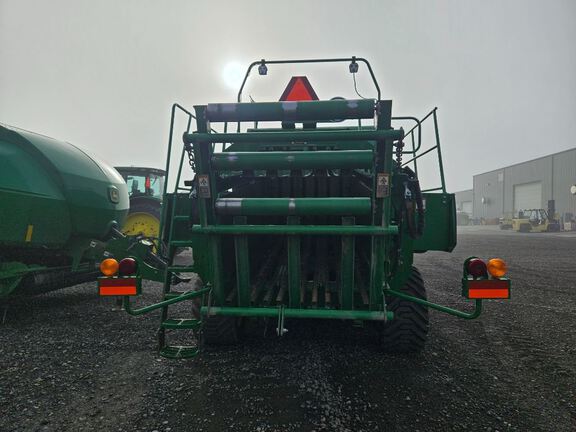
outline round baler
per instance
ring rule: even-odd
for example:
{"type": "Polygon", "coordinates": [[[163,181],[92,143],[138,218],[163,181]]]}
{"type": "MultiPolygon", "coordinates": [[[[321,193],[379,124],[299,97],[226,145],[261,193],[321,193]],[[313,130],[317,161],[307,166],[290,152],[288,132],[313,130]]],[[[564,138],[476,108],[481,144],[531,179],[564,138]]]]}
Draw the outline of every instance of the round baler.
{"type": "Polygon", "coordinates": [[[37,134],[0,124],[0,298],[16,293],[39,292],[68,286],[83,280],[95,278],[94,267],[95,252],[110,236],[114,227],[121,226],[127,214],[129,205],[127,187],[121,176],[111,167],[87,154],[74,145],[37,134]]]}

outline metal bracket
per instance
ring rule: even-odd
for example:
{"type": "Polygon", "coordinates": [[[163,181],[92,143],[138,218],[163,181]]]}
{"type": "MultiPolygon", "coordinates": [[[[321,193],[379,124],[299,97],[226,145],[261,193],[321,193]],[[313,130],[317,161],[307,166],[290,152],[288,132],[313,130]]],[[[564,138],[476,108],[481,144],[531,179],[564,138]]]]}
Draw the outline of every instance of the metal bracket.
{"type": "Polygon", "coordinates": [[[440,305],[406,294],[402,292],[390,289],[387,289],[383,291],[387,295],[398,297],[405,300],[411,301],[418,304],[461,318],[466,319],[474,319],[480,316],[482,309],[482,299],[476,299],[474,309],[472,312],[466,312],[445,306],[440,305]]]}
{"type": "Polygon", "coordinates": [[[277,335],[281,337],[282,336],[288,331],[284,326],[285,315],[284,312],[284,305],[283,306],[282,304],[278,310],[278,324],[276,329],[277,335]]]}

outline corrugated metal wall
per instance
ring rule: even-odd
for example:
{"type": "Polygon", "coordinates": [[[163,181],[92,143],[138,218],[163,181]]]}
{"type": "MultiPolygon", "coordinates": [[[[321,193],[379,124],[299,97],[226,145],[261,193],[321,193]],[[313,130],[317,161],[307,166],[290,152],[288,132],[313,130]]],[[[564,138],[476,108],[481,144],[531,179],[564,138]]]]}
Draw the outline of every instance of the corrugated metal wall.
{"type": "Polygon", "coordinates": [[[504,212],[514,212],[514,186],[528,183],[541,182],[542,191],[541,204],[542,208],[547,208],[547,204],[548,200],[552,199],[552,155],[542,158],[504,168],[505,175],[504,200],[504,212]]]}
{"type": "MultiPolygon", "coordinates": [[[[456,192],[455,193],[456,207],[457,211],[462,211],[466,212],[468,211],[464,209],[464,207],[463,203],[472,203],[473,201],[473,189],[469,189],[471,190],[467,190],[456,192]]],[[[471,212],[468,216],[472,216],[473,212],[471,212]]],[[[472,206],[473,208],[473,203],[472,206]]]]}
{"type": "Polygon", "coordinates": [[[504,170],[497,170],[475,176],[473,177],[474,199],[473,206],[474,218],[481,218],[490,219],[502,217],[503,209],[504,175],[504,170]]]}
{"type": "Polygon", "coordinates": [[[547,208],[548,200],[555,199],[556,211],[562,215],[568,211],[576,215],[576,196],[570,193],[570,186],[576,184],[576,149],[570,150],[485,173],[474,176],[473,180],[474,202],[474,218],[485,218],[489,219],[501,217],[504,213],[513,212],[514,200],[514,186],[528,183],[541,182],[542,186],[542,207],[547,208]]]}
{"type": "Polygon", "coordinates": [[[572,213],[576,216],[576,195],[570,194],[570,187],[576,184],[576,149],[553,155],[553,178],[554,198],[556,201],[556,211],[562,214],[568,212],[572,213]]]}
{"type": "Polygon", "coordinates": [[[474,200],[473,199],[473,189],[468,189],[470,190],[458,191],[460,192],[455,192],[455,197],[457,208],[460,203],[470,201],[474,200]]]}

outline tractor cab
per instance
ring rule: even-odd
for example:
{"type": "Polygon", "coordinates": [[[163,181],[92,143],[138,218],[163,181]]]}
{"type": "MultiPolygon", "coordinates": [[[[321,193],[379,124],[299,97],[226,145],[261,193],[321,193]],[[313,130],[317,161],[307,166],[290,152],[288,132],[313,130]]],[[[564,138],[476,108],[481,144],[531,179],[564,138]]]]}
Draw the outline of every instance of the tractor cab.
{"type": "Polygon", "coordinates": [[[165,179],[165,171],[160,169],[145,167],[116,167],[116,169],[122,176],[127,183],[130,200],[130,208],[128,216],[122,230],[126,235],[141,235],[152,238],[158,238],[161,215],[161,205],[165,179]]]}

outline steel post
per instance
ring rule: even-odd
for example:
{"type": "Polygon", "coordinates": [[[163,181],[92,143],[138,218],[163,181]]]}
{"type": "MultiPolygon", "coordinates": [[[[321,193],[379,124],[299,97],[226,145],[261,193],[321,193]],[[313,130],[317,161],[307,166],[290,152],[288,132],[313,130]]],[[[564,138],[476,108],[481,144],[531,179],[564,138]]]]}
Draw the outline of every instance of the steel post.
{"type": "Polygon", "coordinates": [[[215,153],[211,159],[211,165],[214,170],[219,171],[242,170],[248,169],[252,170],[259,169],[263,170],[278,169],[309,169],[332,168],[371,168],[373,163],[373,154],[371,150],[340,150],[338,151],[284,151],[262,152],[229,152],[215,153]]]}
{"type": "MultiPolygon", "coordinates": [[[[393,312],[387,311],[348,310],[326,309],[298,309],[284,308],[283,313],[286,318],[319,319],[369,320],[376,321],[383,321],[392,320],[394,316],[393,312]]],[[[279,316],[279,308],[273,307],[259,307],[247,308],[225,307],[201,307],[201,313],[209,316],[264,317],[268,317],[275,318],[279,316]]]]}
{"type": "Polygon", "coordinates": [[[331,215],[363,215],[370,214],[371,210],[371,202],[370,198],[358,197],[360,198],[336,198],[226,198],[216,200],[215,207],[216,213],[222,215],[310,215],[322,216],[331,215]]]}
{"type": "MultiPolygon", "coordinates": [[[[360,225],[351,226],[335,225],[223,225],[209,226],[193,225],[191,231],[192,233],[232,235],[242,235],[246,234],[251,235],[261,234],[278,235],[364,235],[377,236],[398,235],[398,226],[392,226],[384,227],[360,225]]],[[[183,241],[173,241],[172,244],[176,246],[189,246],[190,241],[185,240],[183,241]]]]}
{"type": "MultiPolygon", "coordinates": [[[[290,307],[295,308],[300,306],[301,269],[300,246],[300,235],[289,235],[287,241],[288,271],[288,281],[289,303],[290,307]]],[[[298,225],[301,219],[297,216],[289,216],[287,219],[287,225],[298,225]]]]}
{"type": "Polygon", "coordinates": [[[243,103],[220,103],[207,105],[207,117],[209,121],[216,122],[273,121],[296,122],[309,122],[330,121],[334,119],[369,119],[375,117],[375,99],[363,99],[361,100],[302,101],[243,103]]]}
{"type": "MultiPolygon", "coordinates": [[[[353,309],[354,305],[354,273],[355,251],[355,240],[354,236],[342,236],[341,243],[340,295],[340,301],[342,309],[349,310],[353,309]]],[[[355,225],[355,217],[342,217],[342,225],[351,226],[355,225]]]]}
{"type": "Polygon", "coordinates": [[[221,143],[253,143],[262,142],[273,143],[314,142],[366,141],[383,140],[389,139],[394,140],[403,139],[403,131],[391,129],[381,130],[363,130],[312,131],[306,130],[296,130],[289,132],[256,132],[234,133],[204,133],[200,132],[192,133],[184,133],[183,138],[185,143],[196,143],[200,142],[221,143]]]}
{"type": "MultiPolygon", "coordinates": [[[[249,255],[248,238],[245,234],[240,236],[235,236],[234,241],[235,247],[236,269],[237,294],[238,306],[243,307],[249,306],[250,302],[250,266],[249,255]]],[[[234,216],[234,225],[241,225],[246,224],[246,216],[234,216]]]]}

